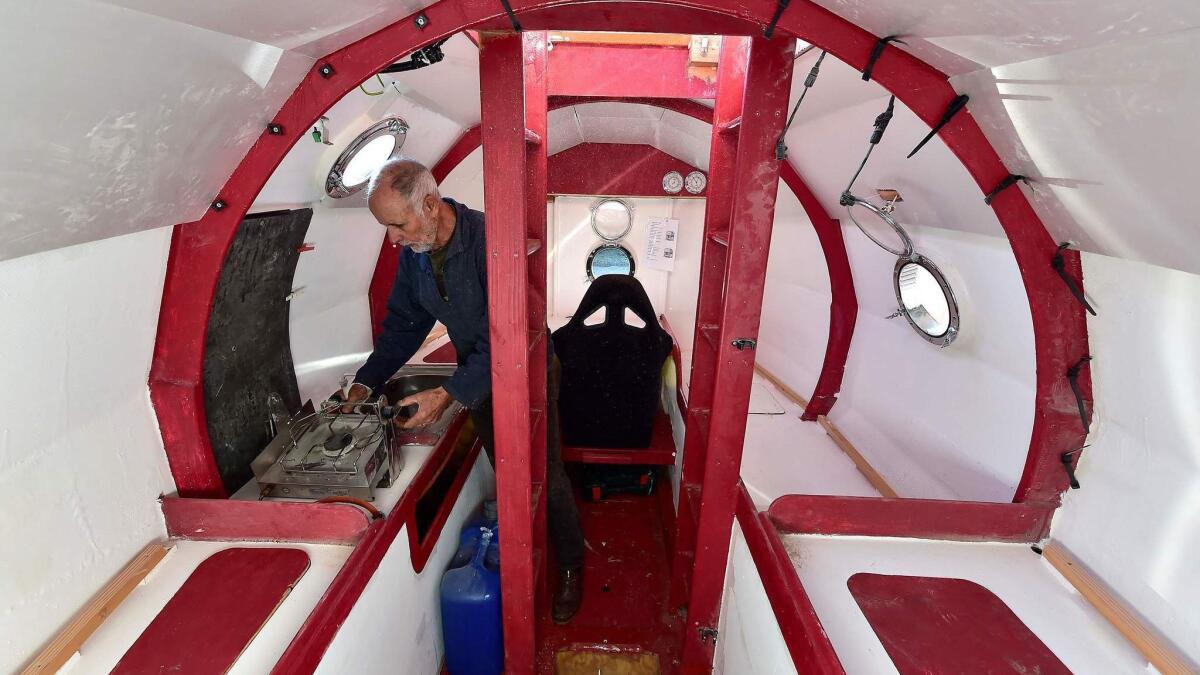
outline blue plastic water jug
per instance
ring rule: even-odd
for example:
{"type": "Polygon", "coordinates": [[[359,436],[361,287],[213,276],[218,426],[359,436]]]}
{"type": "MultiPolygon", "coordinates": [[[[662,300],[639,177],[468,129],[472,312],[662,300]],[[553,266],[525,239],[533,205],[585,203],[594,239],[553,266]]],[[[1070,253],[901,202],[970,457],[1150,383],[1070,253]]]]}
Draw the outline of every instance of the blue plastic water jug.
{"type": "Polygon", "coordinates": [[[492,569],[496,569],[498,564],[499,533],[497,527],[496,501],[489,501],[484,503],[482,512],[469,520],[461,532],[457,549],[448,567],[452,569],[464,566],[472,559],[480,539],[481,533],[484,529],[491,529],[493,533],[488,555],[484,562],[492,569]]]}
{"type": "Polygon", "coordinates": [[[446,658],[446,669],[452,675],[498,675],[503,672],[504,656],[499,574],[485,564],[485,560],[493,535],[492,529],[485,529],[473,556],[467,565],[447,571],[442,578],[441,593],[442,626],[446,658]]]}

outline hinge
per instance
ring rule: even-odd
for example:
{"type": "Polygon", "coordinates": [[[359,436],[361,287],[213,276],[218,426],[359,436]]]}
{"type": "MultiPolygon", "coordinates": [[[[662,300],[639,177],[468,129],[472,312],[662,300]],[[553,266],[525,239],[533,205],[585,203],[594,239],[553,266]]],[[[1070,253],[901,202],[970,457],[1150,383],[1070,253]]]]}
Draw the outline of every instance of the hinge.
{"type": "Polygon", "coordinates": [[[710,638],[713,644],[716,644],[718,637],[718,630],[711,627],[700,627],[698,630],[700,638],[702,643],[707,643],[710,638]]]}

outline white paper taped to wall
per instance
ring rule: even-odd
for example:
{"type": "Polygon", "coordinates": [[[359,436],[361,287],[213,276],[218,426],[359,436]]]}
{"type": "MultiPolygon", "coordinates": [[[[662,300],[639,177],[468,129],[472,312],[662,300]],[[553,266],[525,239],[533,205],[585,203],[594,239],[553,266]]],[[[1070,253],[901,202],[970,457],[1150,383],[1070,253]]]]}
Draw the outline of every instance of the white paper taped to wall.
{"type": "Polygon", "coordinates": [[[648,219],[647,246],[645,260],[646,266],[650,268],[670,272],[674,270],[679,220],[670,218],[652,217],[648,219]]]}

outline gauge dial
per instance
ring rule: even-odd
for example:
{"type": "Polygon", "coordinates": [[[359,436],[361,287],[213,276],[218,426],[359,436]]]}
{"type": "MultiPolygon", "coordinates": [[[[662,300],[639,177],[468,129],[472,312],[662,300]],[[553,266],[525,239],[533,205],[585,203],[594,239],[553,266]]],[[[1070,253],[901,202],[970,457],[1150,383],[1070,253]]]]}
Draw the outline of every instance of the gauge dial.
{"type": "Polygon", "coordinates": [[[684,186],[684,177],[677,171],[670,171],[663,176],[662,185],[664,191],[669,194],[678,194],[684,186]]]}
{"type": "Polygon", "coordinates": [[[702,172],[697,170],[688,174],[685,181],[685,186],[688,192],[692,194],[699,194],[703,192],[707,183],[706,175],[702,172]]]}

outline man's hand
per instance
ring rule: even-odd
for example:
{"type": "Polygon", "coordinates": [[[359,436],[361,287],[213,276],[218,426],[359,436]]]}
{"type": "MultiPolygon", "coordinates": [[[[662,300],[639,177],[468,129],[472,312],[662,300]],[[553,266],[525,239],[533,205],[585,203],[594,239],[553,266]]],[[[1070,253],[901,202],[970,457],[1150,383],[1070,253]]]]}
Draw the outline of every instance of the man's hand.
{"type": "Polygon", "coordinates": [[[371,395],[371,389],[360,383],[354,383],[344,397],[340,390],[335,392],[330,399],[346,400],[347,405],[342,406],[341,411],[344,414],[349,414],[353,412],[354,408],[354,404],[365,400],[371,395]]]}
{"type": "MultiPolygon", "coordinates": [[[[435,388],[422,391],[407,397],[398,402],[398,406],[403,407],[414,403],[418,405],[417,413],[399,425],[401,429],[408,430],[428,425],[437,421],[452,402],[452,397],[440,386],[435,388]]],[[[397,422],[401,421],[397,417],[397,422]]]]}

